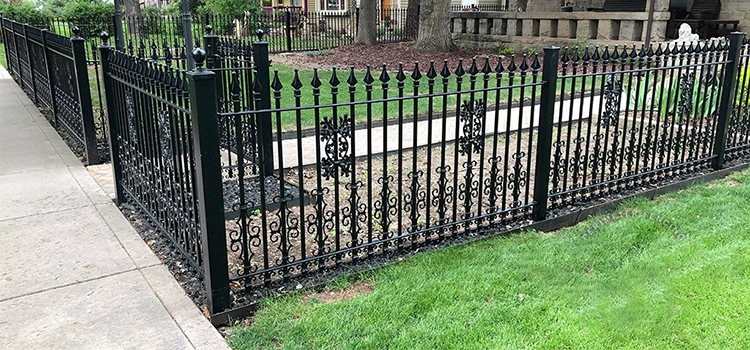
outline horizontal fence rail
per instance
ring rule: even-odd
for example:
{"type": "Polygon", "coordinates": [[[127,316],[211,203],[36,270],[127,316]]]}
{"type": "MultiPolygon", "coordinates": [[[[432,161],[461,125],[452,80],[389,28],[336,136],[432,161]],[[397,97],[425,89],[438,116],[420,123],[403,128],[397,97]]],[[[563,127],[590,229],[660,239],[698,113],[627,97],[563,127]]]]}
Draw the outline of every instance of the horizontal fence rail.
{"type": "Polygon", "coordinates": [[[156,58],[101,46],[107,105],[117,112],[109,117],[118,202],[131,202],[141,208],[204,280],[211,314],[246,304],[268,291],[338,271],[341,267],[399,256],[438,244],[454,243],[556,217],[567,210],[724,167],[725,162],[740,162],[750,153],[749,101],[750,44],[742,34],[733,34],[730,40],[648,47],[546,48],[543,55],[474,58],[451,69],[446,62],[415,63],[408,71],[404,66],[287,73],[273,71],[268,58],[272,43],[224,37],[209,27],[199,47],[191,53],[197,68],[189,72],[156,58]]]}
{"type": "Polygon", "coordinates": [[[105,127],[105,115],[100,107],[95,115],[92,96],[101,96],[97,87],[90,84],[91,77],[98,83],[98,73],[89,69],[89,60],[84,39],[79,36],[80,32],[76,29],[71,38],[52,33],[47,30],[23,24],[4,18],[0,18],[2,22],[2,34],[10,74],[35,103],[50,122],[58,130],[74,152],[89,164],[97,164],[108,159],[107,133],[105,127]]]}

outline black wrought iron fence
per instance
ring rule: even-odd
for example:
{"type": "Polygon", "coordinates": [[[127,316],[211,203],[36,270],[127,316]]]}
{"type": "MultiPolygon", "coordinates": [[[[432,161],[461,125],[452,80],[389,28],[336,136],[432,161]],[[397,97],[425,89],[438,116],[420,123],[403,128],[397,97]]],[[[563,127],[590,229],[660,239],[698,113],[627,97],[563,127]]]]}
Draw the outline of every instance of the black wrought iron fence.
{"type": "Polygon", "coordinates": [[[746,40],[742,47],[740,55],[736,85],[735,89],[736,93],[736,101],[732,109],[727,138],[726,154],[727,160],[732,161],[743,158],[750,154],[750,40],[746,40]]]}
{"type": "Polygon", "coordinates": [[[509,8],[507,2],[504,4],[489,4],[467,5],[451,5],[451,11],[498,11],[502,12],[509,11],[509,8]]]}
{"type": "Polygon", "coordinates": [[[684,46],[593,48],[581,51],[546,48],[543,55],[474,59],[451,69],[446,62],[417,64],[408,72],[403,66],[293,73],[290,77],[270,69],[269,43],[226,39],[210,34],[204,37],[204,48],[193,52],[197,68],[183,76],[178,70],[121,52],[107,55],[111,48],[102,47],[108,101],[118,112],[111,125],[119,200],[139,204],[202,273],[206,283],[209,310],[214,314],[251,301],[260,291],[326,274],[346,266],[400,255],[440,243],[458,242],[561,215],[563,207],[578,206],[721,168],[725,161],[740,161],[750,150],[748,111],[750,44],[741,34],[733,34],[729,43],[703,43],[684,46]]]}
{"type": "Polygon", "coordinates": [[[112,50],[106,43],[101,46],[102,67],[109,118],[110,135],[112,142],[112,162],[117,185],[115,193],[118,202],[130,202],[147,215],[151,221],[179,251],[184,259],[196,269],[202,265],[202,248],[197,209],[196,187],[199,180],[196,176],[196,154],[200,154],[193,145],[193,124],[187,77],[184,70],[112,50]]]}
{"type": "Polygon", "coordinates": [[[10,74],[35,103],[66,140],[76,154],[85,159],[88,164],[98,164],[108,158],[108,152],[105,115],[100,109],[94,114],[90,77],[99,82],[95,72],[89,72],[88,65],[91,61],[86,52],[85,40],[74,31],[72,39],[38,28],[1,18],[2,24],[2,33],[10,74]]]}

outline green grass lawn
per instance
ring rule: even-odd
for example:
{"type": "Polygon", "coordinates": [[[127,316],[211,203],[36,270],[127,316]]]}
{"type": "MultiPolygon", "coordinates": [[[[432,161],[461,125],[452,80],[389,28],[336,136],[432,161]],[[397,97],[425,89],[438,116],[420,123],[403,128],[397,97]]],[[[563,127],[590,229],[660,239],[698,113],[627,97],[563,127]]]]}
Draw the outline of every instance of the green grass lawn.
{"type": "Polygon", "coordinates": [[[0,43],[0,65],[2,65],[2,67],[7,68],[6,54],[5,51],[4,44],[0,43]]]}
{"type": "Polygon", "coordinates": [[[228,343],[235,349],[634,349],[750,349],[750,188],[750,170],[723,180],[658,197],[655,201],[633,200],[614,212],[550,234],[531,232],[496,238],[416,256],[362,277],[373,288],[372,292],[344,301],[325,303],[314,297],[295,295],[264,301],[251,326],[231,328],[228,343]]]}

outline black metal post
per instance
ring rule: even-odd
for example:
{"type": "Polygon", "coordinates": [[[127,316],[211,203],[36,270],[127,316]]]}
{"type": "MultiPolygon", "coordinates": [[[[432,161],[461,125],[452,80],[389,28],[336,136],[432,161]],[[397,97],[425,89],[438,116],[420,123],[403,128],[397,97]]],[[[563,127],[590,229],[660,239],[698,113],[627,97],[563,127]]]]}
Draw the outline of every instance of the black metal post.
{"type": "Polygon", "coordinates": [[[102,32],[100,36],[102,43],[98,48],[100,52],[101,69],[102,73],[108,124],[107,126],[109,147],[113,173],[115,192],[115,198],[114,200],[117,205],[124,203],[126,200],[122,183],[122,166],[119,153],[118,134],[119,127],[118,124],[119,118],[115,100],[116,98],[114,87],[110,73],[110,66],[109,62],[111,53],[113,52],[112,47],[108,44],[109,36],[107,32],[102,32]]]}
{"type": "Polygon", "coordinates": [[[292,47],[291,26],[291,13],[287,8],[285,11],[285,24],[286,44],[286,48],[287,52],[291,52],[292,51],[292,47]]]}
{"type": "Polygon", "coordinates": [[[120,51],[124,50],[125,45],[124,36],[124,32],[122,22],[121,9],[120,0],[114,0],[114,5],[115,11],[113,17],[113,26],[115,38],[115,47],[120,51]]]}
{"type": "MultiPolygon", "coordinates": [[[[257,110],[270,110],[271,106],[270,79],[270,63],[268,55],[268,42],[262,41],[264,32],[259,29],[256,34],[259,40],[253,43],[255,71],[255,79],[259,84],[261,88],[260,97],[260,105],[254,107],[257,110]]],[[[261,155],[266,176],[273,174],[274,169],[274,165],[272,141],[272,117],[270,111],[257,114],[257,122],[259,139],[262,144],[259,149],[263,152],[261,155]]]]}
{"type": "Polygon", "coordinates": [[[713,152],[713,157],[711,165],[714,170],[720,170],[723,166],[725,159],[726,144],[729,125],[731,115],[734,109],[736,89],[736,82],[740,57],[740,49],[745,33],[733,32],[730,36],[730,45],[728,57],[729,62],[725,68],[723,82],[721,100],[720,98],[719,114],[713,152]]]}
{"type": "Polygon", "coordinates": [[[89,165],[97,164],[101,163],[98,152],[96,132],[90,87],[88,77],[87,59],[85,49],[85,40],[80,37],[80,29],[74,26],[73,31],[74,35],[71,39],[75,74],[78,90],[78,101],[80,105],[83,130],[84,142],[86,159],[89,165]]]}
{"type": "MultiPolygon", "coordinates": [[[[188,0],[182,0],[182,7],[183,27],[184,27],[183,31],[185,43],[185,49],[187,53],[193,52],[194,41],[192,31],[192,20],[188,0]]],[[[195,68],[194,60],[191,54],[188,54],[186,58],[187,58],[187,67],[189,71],[195,68]]]]}
{"type": "MultiPolygon", "coordinates": [[[[358,36],[359,30],[360,9],[357,5],[355,12],[355,37],[358,36]]],[[[382,13],[379,16],[379,18],[382,18],[382,13]]],[[[381,13],[383,10],[381,7],[381,9],[381,13]]]]}
{"type": "Polygon", "coordinates": [[[547,213],[547,206],[549,187],[549,180],[553,125],[554,121],[557,78],[557,71],[560,47],[552,47],[544,48],[544,57],[542,71],[542,80],[545,82],[541,89],[541,101],[538,131],[538,137],[536,151],[536,162],[534,184],[534,200],[533,219],[538,221],[546,219],[547,213]]]}
{"type": "Polygon", "coordinates": [[[50,92],[51,104],[52,122],[54,126],[57,126],[58,121],[57,108],[57,103],[54,91],[54,82],[51,75],[53,70],[51,59],[52,59],[52,55],[50,53],[47,42],[47,38],[49,31],[43,28],[42,33],[42,44],[44,55],[45,66],[48,79],[48,88],[50,92]]]}
{"type": "MultiPolygon", "coordinates": [[[[17,74],[18,83],[22,86],[23,77],[23,73],[21,67],[21,59],[19,54],[19,50],[18,35],[16,35],[15,26],[12,24],[16,22],[11,20],[11,34],[13,38],[13,45],[16,55],[16,60],[17,66],[15,70],[17,74]]],[[[10,76],[13,76],[12,71],[10,76]]]]}
{"type": "MultiPolygon", "coordinates": [[[[218,36],[212,34],[213,29],[211,25],[206,25],[205,30],[206,30],[206,34],[203,39],[207,58],[205,66],[210,70],[221,68],[221,62],[218,51],[218,36]]],[[[216,84],[215,82],[216,90],[215,96],[219,102],[222,94],[222,74],[215,74],[216,84]]]]}
{"type": "Polygon", "coordinates": [[[196,192],[203,252],[203,264],[209,311],[213,314],[225,310],[230,306],[230,302],[224,207],[221,167],[220,145],[215,90],[215,73],[203,68],[207,53],[203,49],[197,48],[191,53],[197,68],[187,73],[189,86],[196,173],[196,192]]]}
{"type": "Polygon", "coordinates": [[[29,69],[30,74],[31,72],[31,77],[29,77],[31,84],[33,99],[34,103],[37,104],[39,103],[37,94],[37,90],[33,72],[34,70],[33,66],[32,61],[30,46],[29,42],[30,40],[27,34],[27,30],[28,26],[27,24],[23,24],[23,32],[24,42],[26,49],[26,53],[28,61],[29,69]]]}

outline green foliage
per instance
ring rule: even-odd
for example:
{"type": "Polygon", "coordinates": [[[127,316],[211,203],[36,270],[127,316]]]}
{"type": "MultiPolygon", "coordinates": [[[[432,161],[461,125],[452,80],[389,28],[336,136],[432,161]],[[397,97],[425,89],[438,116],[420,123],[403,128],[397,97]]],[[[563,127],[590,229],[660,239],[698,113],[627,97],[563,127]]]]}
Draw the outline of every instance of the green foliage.
{"type": "Polygon", "coordinates": [[[508,46],[504,44],[500,44],[492,49],[491,52],[494,54],[504,56],[508,55],[512,55],[516,52],[513,48],[508,46]]]}
{"type": "Polygon", "coordinates": [[[111,28],[112,16],[114,12],[114,5],[100,0],[77,0],[67,3],[62,11],[64,19],[72,26],[78,26],[81,30],[81,36],[85,38],[89,37],[96,36],[102,31],[112,32],[111,28]]]}
{"type": "Polygon", "coordinates": [[[699,76],[685,73],[680,77],[671,77],[664,80],[658,75],[654,76],[635,78],[630,81],[630,108],[635,111],[642,110],[657,110],[663,120],[670,118],[676,120],[680,118],[689,119],[694,116],[699,118],[709,116],[718,112],[720,91],[718,78],[711,75],[699,76]]]}
{"type": "Polygon", "coordinates": [[[744,67],[740,67],[740,72],[738,76],[738,87],[736,97],[737,104],[739,104],[746,107],[750,107],[750,64],[744,67]]]}
{"type": "Polygon", "coordinates": [[[43,11],[48,15],[52,17],[62,17],[62,11],[65,5],[71,1],[69,0],[36,0],[35,2],[41,9],[43,11]]]}
{"type": "Polygon", "coordinates": [[[233,18],[243,20],[245,15],[245,11],[248,11],[251,15],[256,17],[263,12],[259,1],[255,0],[205,0],[203,5],[199,8],[199,12],[203,13],[207,13],[207,12],[215,14],[232,16],[233,18]]]}
{"type": "Polygon", "coordinates": [[[20,22],[40,27],[46,27],[49,22],[49,16],[43,11],[39,10],[35,4],[29,1],[25,1],[14,4],[9,3],[2,1],[4,2],[0,2],[0,12],[2,12],[4,17],[20,22]]]}

